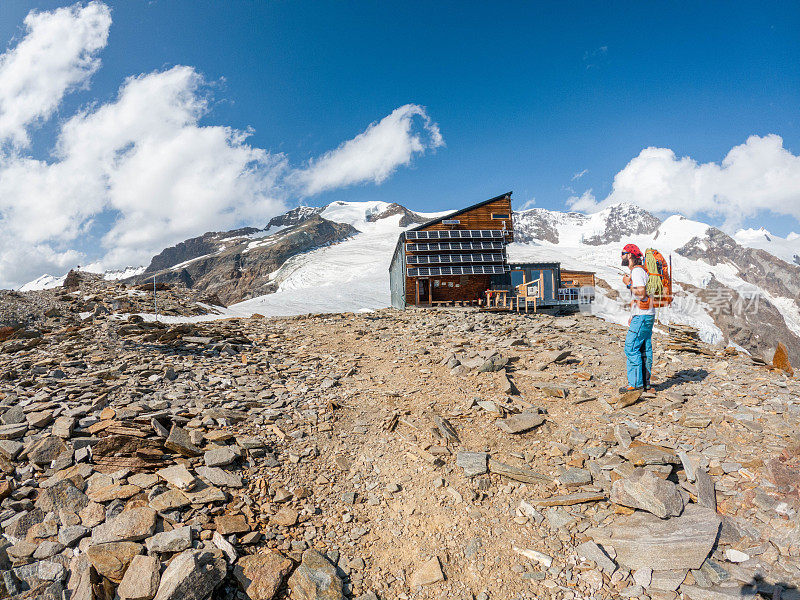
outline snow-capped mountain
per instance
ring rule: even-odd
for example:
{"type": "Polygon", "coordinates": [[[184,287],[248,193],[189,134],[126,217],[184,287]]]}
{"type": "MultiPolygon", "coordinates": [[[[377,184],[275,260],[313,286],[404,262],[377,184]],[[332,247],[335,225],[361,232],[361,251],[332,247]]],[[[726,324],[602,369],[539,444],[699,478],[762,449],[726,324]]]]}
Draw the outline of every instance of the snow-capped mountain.
{"type": "Polygon", "coordinates": [[[737,243],[743,246],[764,250],[787,262],[800,265],[800,234],[793,232],[789,234],[784,238],[773,234],[763,228],[757,229],[742,229],[736,232],[733,236],[737,243]]]}
{"type": "Polygon", "coordinates": [[[514,213],[515,238],[519,243],[543,242],[572,245],[580,244],[596,246],[618,241],[625,236],[639,234],[649,234],[656,230],[660,224],[660,220],[641,208],[627,204],[617,204],[596,213],[588,214],[573,212],[567,213],[536,208],[514,213]]]}
{"type": "MultiPolygon", "coordinates": [[[[592,311],[603,319],[626,323],[629,293],[621,282],[620,249],[626,242],[658,249],[671,259],[678,298],[670,308],[659,310],[659,321],[695,325],[707,342],[732,343],[757,354],[768,355],[779,341],[785,343],[795,361],[800,355],[800,266],[787,260],[787,248],[797,241],[797,237],[777,238],[765,232],[739,232],[733,238],[714,227],[676,215],[661,221],[645,210],[621,203],[594,214],[552,211],[539,208],[514,213],[515,242],[508,247],[510,261],[558,261],[567,269],[591,270],[597,274],[599,286],[592,311]]],[[[283,315],[380,309],[389,305],[388,268],[400,231],[446,213],[416,214],[397,204],[381,202],[335,202],[323,207],[299,207],[272,219],[264,229],[245,228],[227,232],[211,232],[163,250],[129,279],[133,283],[157,277],[159,281],[180,283],[229,305],[225,315],[283,315]]],[[[28,284],[22,289],[38,289],[60,285],[61,278],[44,277],[28,284]]]]}
{"type": "MultiPolygon", "coordinates": [[[[64,284],[67,274],[56,277],[48,274],[45,274],[32,281],[21,286],[18,290],[24,292],[58,288],[64,284]]],[[[89,266],[80,270],[93,273],[102,274],[105,280],[119,280],[128,279],[142,274],[145,270],[145,266],[133,267],[129,266],[124,269],[102,271],[89,266]]]]}
{"type": "Polygon", "coordinates": [[[362,299],[373,298],[379,305],[381,296],[379,278],[384,277],[391,254],[386,257],[380,252],[385,244],[393,248],[401,228],[425,222],[434,216],[414,213],[397,204],[382,202],[336,202],[323,207],[298,207],[272,219],[264,229],[244,228],[226,232],[210,232],[167,248],[153,258],[150,264],[135,281],[140,282],[155,276],[158,281],[184,284],[218,303],[230,304],[261,297],[268,299],[267,304],[279,303],[274,310],[264,307],[269,314],[282,314],[293,309],[279,304],[285,290],[304,286],[316,288],[305,297],[313,297],[322,303],[319,310],[336,310],[338,306],[348,307],[338,288],[348,287],[347,294],[356,294],[355,290],[346,283],[373,274],[376,280],[358,289],[362,299]],[[321,272],[313,272],[314,261],[311,274],[301,268],[309,256],[318,261],[333,263],[330,269],[323,265],[321,272]],[[345,252],[342,258],[335,258],[340,249],[345,252]]]}

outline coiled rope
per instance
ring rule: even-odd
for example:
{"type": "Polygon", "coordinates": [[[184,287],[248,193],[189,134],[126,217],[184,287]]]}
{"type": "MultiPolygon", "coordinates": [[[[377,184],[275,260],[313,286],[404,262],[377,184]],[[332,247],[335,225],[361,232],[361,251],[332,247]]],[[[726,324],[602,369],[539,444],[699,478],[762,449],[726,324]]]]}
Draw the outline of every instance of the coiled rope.
{"type": "Polygon", "coordinates": [[[653,252],[649,248],[645,254],[645,266],[649,276],[645,288],[648,295],[655,298],[662,296],[663,292],[663,284],[661,276],[659,272],[658,263],[653,252]]]}

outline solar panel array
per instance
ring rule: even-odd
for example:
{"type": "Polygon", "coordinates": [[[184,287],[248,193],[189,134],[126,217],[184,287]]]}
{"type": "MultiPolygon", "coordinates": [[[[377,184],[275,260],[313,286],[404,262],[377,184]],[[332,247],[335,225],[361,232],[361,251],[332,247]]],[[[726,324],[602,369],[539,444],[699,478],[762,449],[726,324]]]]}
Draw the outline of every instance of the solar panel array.
{"type": "Polygon", "coordinates": [[[408,275],[412,277],[420,276],[425,277],[451,275],[490,274],[502,274],[508,270],[507,266],[491,265],[470,265],[468,266],[449,266],[408,268],[408,275]]]}
{"type": "Polygon", "coordinates": [[[446,242],[424,243],[406,243],[406,250],[410,252],[441,251],[448,250],[501,250],[505,247],[505,243],[501,241],[474,241],[470,242],[446,242]]]}
{"type": "Polygon", "coordinates": [[[496,238],[503,239],[505,234],[503,230],[425,230],[421,231],[406,231],[406,239],[458,239],[481,238],[496,238]]]}
{"type": "Polygon", "coordinates": [[[486,263],[491,263],[496,262],[501,263],[505,262],[503,254],[494,254],[473,253],[469,254],[444,254],[422,255],[409,255],[407,258],[407,264],[446,264],[469,263],[479,262],[486,263]]]}

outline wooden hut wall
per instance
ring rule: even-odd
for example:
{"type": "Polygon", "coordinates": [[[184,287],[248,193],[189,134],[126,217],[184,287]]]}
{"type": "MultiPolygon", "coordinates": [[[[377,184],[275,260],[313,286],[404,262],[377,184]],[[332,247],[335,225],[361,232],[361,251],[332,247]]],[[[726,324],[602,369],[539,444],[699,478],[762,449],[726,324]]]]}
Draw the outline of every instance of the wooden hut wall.
{"type": "Polygon", "coordinates": [[[589,286],[593,287],[595,284],[595,275],[593,272],[585,271],[579,271],[567,270],[561,269],[561,277],[562,287],[578,287],[589,286]]]}
{"type": "Polygon", "coordinates": [[[426,227],[422,227],[421,230],[438,230],[461,229],[470,230],[493,229],[503,229],[503,220],[492,219],[492,214],[504,214],[510,217],[504,221],[509,234],[507,242],[513,241],[512,233],[513,229],[511,218],[511,200],[507,196],[494,201],[454,216],[451,218],[461,222],[457,225],[446,225],[439,222],[426,227]]]}
{"type": "MultiPolygon", "coordinates": [[[[439,276],[420,279],[426,279],[432,294],[432,301],[448,301],[448,302],[478,299],[482,297],[485,290],[490,288],[491,275],[461,275],[459,276],[439,276]],[[436,281],[440,283],[436,287],[436,281]]],[[[406,288],[406,305],[412,305],[416,303],[416,278],[408,278],[411,282],[406,288]]]]}
{"type": "MultiPolygon", "coordinates": [[[[508,233],[505,242],[513,241],[513,226],[511,218],[512,213],[510,197],[503,197],[459,214],[445,217],[445,220],[459,220],[458,225],[444,224],[439,221],[428,226],[420,227],[419,230],[502,230],[504,221],[508,233]],[[508,215],[508,219],[493,219],[491,215],[508,215]]],[[[427,278],[429,289],[433,291],[433,301],[454,301],[473,300],[481,298],[486,289],[490,289],[491,275],[470,275],[444,276],[434,276],[427,278]],[[441,281],[439,287],[435,287],[435,280],[441,281]],[[448,285],[452,282],[453,286],[448,285]]],[[[416,305],[417,277],[405,276],[405,295],[406,305],[416,305]]],[[[408,251],[406,245],[405,256],[415,254],[408,251]]]]}

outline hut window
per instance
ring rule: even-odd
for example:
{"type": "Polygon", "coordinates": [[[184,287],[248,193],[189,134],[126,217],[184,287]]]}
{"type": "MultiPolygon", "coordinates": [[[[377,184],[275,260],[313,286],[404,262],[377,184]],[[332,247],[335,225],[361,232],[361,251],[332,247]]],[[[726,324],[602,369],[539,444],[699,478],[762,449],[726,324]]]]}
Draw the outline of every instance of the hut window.
{"type": "Polygon", "coordinates": [[[508,220],[510,217],[508,213],[492,213],[491,218],[495,220],[508,220]]]}

